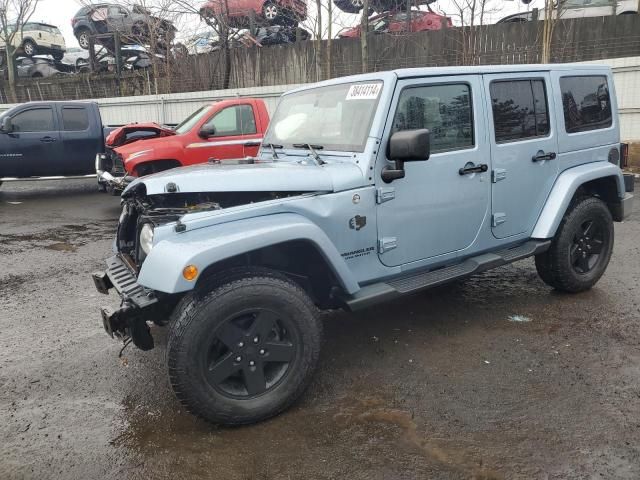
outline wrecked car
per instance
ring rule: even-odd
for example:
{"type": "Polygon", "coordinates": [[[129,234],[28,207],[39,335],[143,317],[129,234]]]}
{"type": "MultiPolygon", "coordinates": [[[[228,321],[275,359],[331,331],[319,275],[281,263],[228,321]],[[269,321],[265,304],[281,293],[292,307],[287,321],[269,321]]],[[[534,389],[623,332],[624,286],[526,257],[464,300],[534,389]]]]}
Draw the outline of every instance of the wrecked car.
{"type": "Polygon", "coordinates": [[[133,178],[173,168],[212,161],[240,158],[256,154],[269,122],[269,116],[265,102],[261,99],[243,98],[237,98],[228,100],[218,101],[200,108],[173,129],[154,123],[129,124],[113,130],[106,140],[107,152],[96,159],[96,171],[99,183],[114,191],[121,191],[133,178]]]}
{"type": "MultiPolygon", "coordinates": [[[[451,19],[433,12],[416,10],[411,10],[409,19],[406,10],[403,12],[387,12],[369,17],[369,26],[372,33],[402,34],[407,32],[407,21],[409,20],[409,31],[414,32],[433,30],[439,30],[445,27],[448,28],[453,26],[451,19]]],[[[361,34],[361,26],[357,26],[345,29],[338,33],[338,38],[359,38],[361,34]]]]}
{"type": "Polygon", "coordinates": [[[134,180],[124,191],[114,253],[107,261],[106,270],[92,275],[98,292],[115,291],[122,304],[117,310],[102,308],[102,324],[107,332],[147,350],[155,346],[150,324],[168,327],[166,358],[170,382],[180,402],[191,412],[212,422],[234,425],[260,421],[284,411],[306,390],[318,361],[322,340],[321,312],[334,309],[359,310],[532,256],[542,281],[562,292],[581,292],[592,288],[605,272],[613,251],[613,224],[632,213],[633,185],[622,176],[618,113],[611,69],[605,66],[552,64],[404,69],[340,78],[305,86],[283,95],[256,157],[235,162],[202,164],[163,172],[134,180]],[[582,112],[583,99],[597,93],[600,112],[582,112]]]}

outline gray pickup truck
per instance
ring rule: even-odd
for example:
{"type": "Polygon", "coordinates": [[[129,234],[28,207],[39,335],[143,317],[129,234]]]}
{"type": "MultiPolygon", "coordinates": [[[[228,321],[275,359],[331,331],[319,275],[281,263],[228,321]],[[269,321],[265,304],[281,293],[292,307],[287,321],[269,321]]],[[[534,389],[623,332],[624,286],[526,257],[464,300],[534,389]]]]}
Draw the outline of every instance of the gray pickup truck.
{"type": "Polygon", "coordinates": [[[192,412],[214,423],[231,424],[253,423],[284,411],[306,389],[318,360],[322,338],[321,310],[360,309],[532,256],[542,281],[562,292],[578,293],[593,287],[606,270],[614,247],[614,221],[621,221],[632,212],[633,183],[622,175],[618,112],[611,70],[605,67],[568,65],[510,66],[406,69],[337,79],[293,90],[282,97],[256,158],[176,169],[135,180],[124,192],[114,254],[107,262],[107,270],[93,275],[96,287],[103,294],[114,288],[123,305],[116,311],[102,309],[102,323],[109,334],[132,340],[141,350],[154,347],[148,321],[168,328],[167,362],[170,380],[178,398],[192,412]]]}

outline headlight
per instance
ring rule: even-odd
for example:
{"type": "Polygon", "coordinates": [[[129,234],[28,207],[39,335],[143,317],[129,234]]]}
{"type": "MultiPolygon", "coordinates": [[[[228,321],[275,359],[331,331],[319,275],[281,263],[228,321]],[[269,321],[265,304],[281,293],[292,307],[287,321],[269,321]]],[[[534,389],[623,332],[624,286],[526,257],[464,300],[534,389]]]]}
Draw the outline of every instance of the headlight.
{"type": "Polygon", "coordinates": [[[153,226],[148,223],[143,225],[140,233],[139,242],[141,248],[145,254],[149,254],[149,253],[153,247],[153,241],[154,233],[153,226]]]}

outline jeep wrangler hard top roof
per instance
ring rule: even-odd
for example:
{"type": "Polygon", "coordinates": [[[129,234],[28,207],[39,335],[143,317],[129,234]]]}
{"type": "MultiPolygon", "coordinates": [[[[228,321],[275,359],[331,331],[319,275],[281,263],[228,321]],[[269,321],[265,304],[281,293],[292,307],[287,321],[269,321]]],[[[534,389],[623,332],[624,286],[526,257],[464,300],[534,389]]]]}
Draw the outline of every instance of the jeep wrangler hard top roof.
{"type": "Polygon", "coordinates": [[[301,85],[285,93],[284,95],[318,87],[354,82],[382,80],[391,81],[401,79],[424,77],[467,75],[474,75],[504,73],[544,72],[553,71],[569,71],[578,73],[582,71],[588,72],[599,71],[605,74],[611,71],[610,66],[595,64],[583,64],[568,63],[564,64],[535,64],[501,65],[463,66],[439,67],[429,67],[409,68],[361,74],[335,78],[315,83],[301,85]]]}
{"type": "Polygon", "coordinates": [[[392,71],[400,78],[407,78],[427,76],[439,76],[471,74],[520,73],[521,72],[571,70],[573,71],[586,70],[592,71],[597,70],[609,71],[610,67],[603,65],[575,64],[521,64],[517,65],[493,65],[471,66],[439,67],[408,68],[404,69],[399,69],[392,71]]]}

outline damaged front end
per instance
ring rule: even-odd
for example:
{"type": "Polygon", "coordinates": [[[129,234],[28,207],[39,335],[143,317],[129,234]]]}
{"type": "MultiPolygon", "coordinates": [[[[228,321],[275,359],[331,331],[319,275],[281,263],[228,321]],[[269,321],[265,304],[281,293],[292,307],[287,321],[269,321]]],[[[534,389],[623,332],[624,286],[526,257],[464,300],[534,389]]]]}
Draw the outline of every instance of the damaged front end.
{"type": "Polygon", "coordinates": [[[153,246],[154,230],[159,226],[175,223],[175,234],[181,233],[180,220],[185,214],[218,210],[235,206],[287,197],[300,194],[300,192],[193,192],[183,193],[172,189],[172,183],[167,184],[168,193],[147,195],[145,183],[141,182],[134,185],[123,194],[122,203],[122,212],[119,219],[115,244],[115,254],[106,260],[106,271],[93,273],[93,280],[98,293],[107,294],[113,288],[121,298],[120,308],[116,310],[105,307],[101,309],[102,322],[105,330],[110,336],[132,341],[139,349],[148,350],[155,347],[149,324],[153,323],[162,326],[166,324],[173,310],[183,295],[160,292],[146,288],[138,283],[140,271],[153,246]]]}
{"type": "Polygon", "coordinates": [[[97,154],[95,164],[96,175],[98,179],[98,183],[113,194],[120,194],[136,177],[128,175],[124,167],[124,163],[122,158],[118,153],[107,147],[107,152],[97,154]]]}

